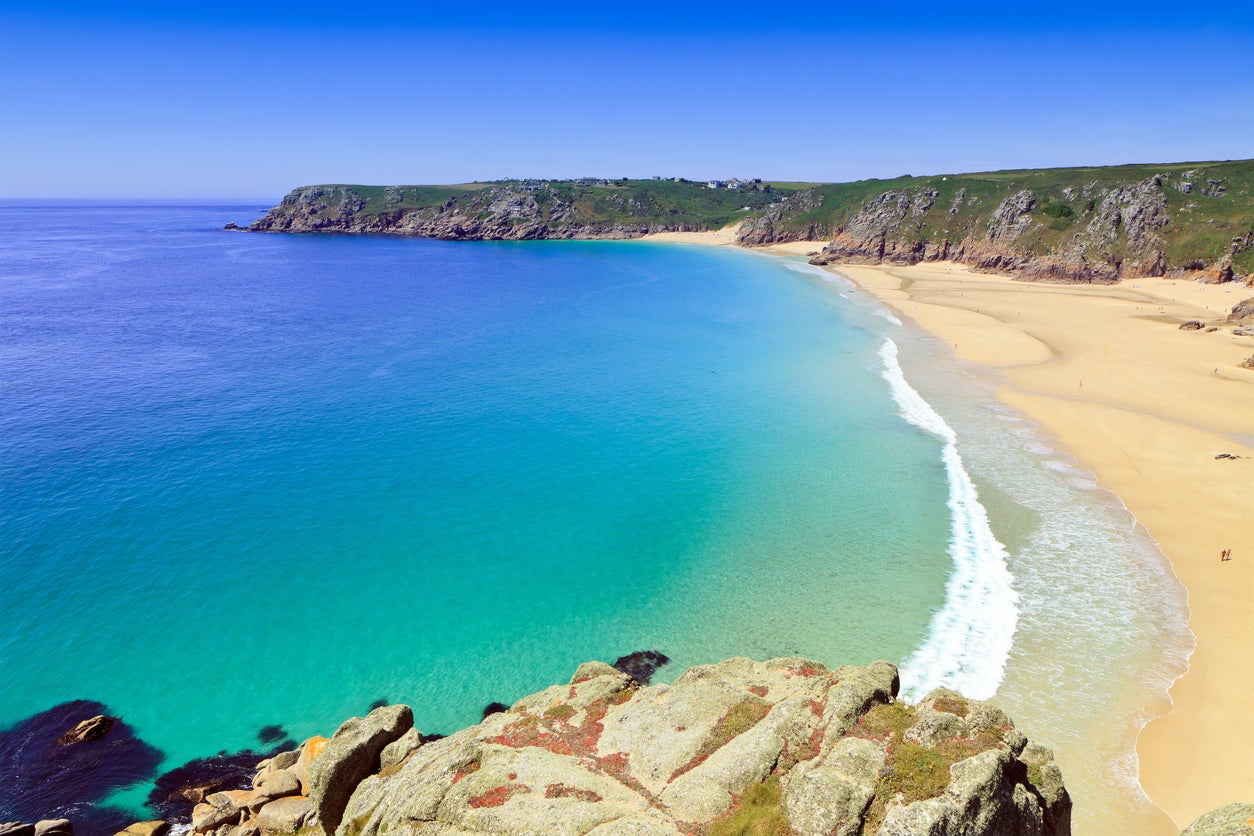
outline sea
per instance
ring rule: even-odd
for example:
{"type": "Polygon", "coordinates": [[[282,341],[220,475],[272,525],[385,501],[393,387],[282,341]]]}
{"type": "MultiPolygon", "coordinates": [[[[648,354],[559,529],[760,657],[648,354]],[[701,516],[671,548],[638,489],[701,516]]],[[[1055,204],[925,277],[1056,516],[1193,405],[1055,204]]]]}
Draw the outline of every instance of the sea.
{"type": "MultiPolygon", "coordinates": [[[[898,318],[838,276],[795,259],[725,248],[611,241],[474,242],[230,232],[268,209],[268,201],[0,202],[0,627],[0,731],[71,700],[96,700],[154,750],[162,771],[217,752],[259,749],[258,731],[277,725],[292,740],[326,734],[379,701],[408,703],[424,733],[448,733],[478,721],[484,708],[567,680],[580,662],[654,649],[671,657],[657,681],[726,657],[804,656],[832,666],[886,659],[902,666],[903,694],[912,700],[941,685],[999,702],[1031,738],[1054,749],[1074,800],[1077,834],[1171,832],[1137,786],[1136,735],[1147,720],[1170,709],[1165,689],[1183,672],[1191,645],[1184,591],[1146,530],[1041,429],[996,401],[996,378],[957,362],[945,345],[898,318]]],[[[0,820],[53,817],[66,804],[30,787],[0,792],[0,820]]],[[[151,775],[80,802],[144,820],[151,775]]],[[[0,786],[10,784],[21,758],[0,757],[0,786]]]]}

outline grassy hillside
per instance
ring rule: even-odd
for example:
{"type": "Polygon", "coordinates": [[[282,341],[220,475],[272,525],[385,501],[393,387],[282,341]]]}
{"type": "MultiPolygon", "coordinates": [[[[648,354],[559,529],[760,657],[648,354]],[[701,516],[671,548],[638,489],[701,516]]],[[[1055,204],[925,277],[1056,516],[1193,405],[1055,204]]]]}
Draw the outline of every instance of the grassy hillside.
{"type": "Polygon", "coordinates": [[[579,181],[512,180],[447,186],[371,186],[336,184],[317,187],[328,191],[341,190],[364,203],[352,213],[359,219],[400,211],[432,210],[450,201],[480,217],[488,217],[493,211],[491,197],[529,195],[541,210],[556,205],[573,206],[581,223],[610,225],[620,223],[664,225],[678,223],[709,228],[724,226],[779,201],[796,190],[795,186],[781,188],[762,183],[755,188],[709,189],[704,182],[620,179],[589,184],[579,181]]]}
{"type": "MultiPolygon", "coordinates": [[[[1030,212],[1033,222],[1014,244],[1016,251],[1041,253],[1063,249],[1079,233],[1083,234],[1101,211],[1102,200],[1115,190],[1158,180],[1169,221],[1157,231],[1167,263],[1175,268],[1196,260],[1211,264],[1230,252],[1234,238],[1249,235],[1254,227],[1254,161],[1236,161],[1003,171],[874,180],[816,186],[817,206],[782,216],[776,224],[778,229],[799,231],[817,224],[833,233],[853,222],[869,201],[894,190],[911,196],[933,190],[937,195],[928,209],[893,232],[900,238],[928,242],[955,241],[987,235],[994,211],[1007,199],[1024,189],[1032,192],[1036,202],[1030,212]]],[[[1254,249],[1246,246],[1233,257],[1233,266],[1238,273],[1254,273],[1254,249]]],[[[1121,256],[1117,243],[1111,255],[1121,256]]]]}
{"type": "Polygon", "coordinates": [[[741,241],[749,245],[808,238],[829,239],[828,258],[912,263],[923,260],[954,259],[981,268],[1038,277],[1083,281],[1111,281],[1123,276],[1204,270],[1217,278],[1254,273],[1254,160],[1000,171],[822,184],[787,182],[742,183],[740,188],[708,188],[705,182],[661,180],[514,180],[443,186],[324,185],[300,187],[250,229],[265,231],[379,233],[457,239],[499,239],[631,237],[669,229],[712,230],[742,219],[741,241]]]}

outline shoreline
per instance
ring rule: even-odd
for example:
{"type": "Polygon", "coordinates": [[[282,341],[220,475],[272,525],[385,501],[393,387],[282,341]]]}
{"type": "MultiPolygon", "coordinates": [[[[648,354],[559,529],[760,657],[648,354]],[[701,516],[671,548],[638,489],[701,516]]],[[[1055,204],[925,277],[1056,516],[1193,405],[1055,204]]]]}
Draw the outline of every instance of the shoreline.
{"type": "MultiPolygon", "coordinates": [[[[1213,332],[1179,330],[1180,323],[1194,318],[1218,326],[1235,303],[1254,295],[1254,289],[1235,284],[1207,285],[1181,279],[1147,278],[1100,286],[1031,282],[972,271],[954,263],[936,262],[910,266],[832,265],[823,269],[839,274],[901,316],[949,344],[956,358],[988,374],[999,400],[1038,424],[1122,503],[1156,543],[1188,595],[1189,626],[1196,642],[1185,671],[1169,689],[1170,708],[1143,726],[1136,741],[1140,785],[1150,800],[1182,828],[1210,809],[1254,798],[1254,775],[1248,769],[1254,746],[1254,719],[1244,697],[1254,679],[1254,653],[1247,644],[1254,627],[1254,517],[1249,505],[1254,487],[1254,371],[1237,366],[1254,352],[1254,338],[1233,336],[1230,325],[1213,332]],[[1219,554],[1230,548],[1234,559],[1220,563],[1219,554]],[[1215,459],[1224,452],[1244,458],[1215,459]]],[[[734,246],[731,234],[688,234],[651,240],[734,246]]],[[[821,248],[824,242],[808,241],[751,249],[795,257],[821,248]]]]}
{"type": "Polygon", "coordinates": [[[997,398],[1041,425],[1117,496],[1156,542],[1188,594],[1189,626],[1197,642],[1184,673],[1169,690],[1172,708],[1143,727],[1137,741],[1140,783],[1150,800],[1183,828],[1207,810],[1254,796],[1247,760],[1254,749],[1254,720],[1240,703],[1254,677],[1254,655],[1242,641],[1254,627],[1248,603],[1254,595],[1254,525],[1247,504],[1254,491],[1254,446],[1248,438],[1254,413],[1254,373],[1236,365],[1254,351],[1254,338],[1233,336],[1227,327],[1211,333],[1178,329],[1188,319],[1219,320],[1249,289],[1165,279],[1139,279],[1109,286],[1039,284],[973,272],[956,265],[941,263],[908,267],[839,266],[838,271],[897,312],[953,345],[957,358],[1000,374],[997,398]],[[1229,547],[1236,557],[1222,564],[1218,554],[1229,547]],[[1237,454],[1241,459],[1215,459],[1221,453],[1237,454]]]}

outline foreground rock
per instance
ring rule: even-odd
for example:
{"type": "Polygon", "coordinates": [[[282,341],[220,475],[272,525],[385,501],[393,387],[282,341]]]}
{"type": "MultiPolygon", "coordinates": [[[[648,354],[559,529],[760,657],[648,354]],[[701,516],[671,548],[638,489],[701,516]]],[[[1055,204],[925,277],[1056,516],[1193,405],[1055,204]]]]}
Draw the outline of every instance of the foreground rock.
{"type": "Polygon", "coordinates": [[[1234,803],[1202,815],[1182,832],[1182,836],[1254,836],[1254,803],[1234,803]]]}
{"type": "MultiPolygon", "coordinates": [[[[887,663],[830,670],[812,661],[793,658],[760,663],[742,658],[690,669],[672,685],[642,686],[628,675],[600,662],[582,665],[568,685],[554,686],[449,737],[419,746],[358,783],[333,831],[343,836],[386,834],[542,833],[611,835],[620,834],[736,833],[751,821],[764,832],[860,834],[1069,834],[1071,802],[1049,750],[1030,744],[999,709],[939,690],[913,708],[896,701],[898,671],[887,663]]],[[[312,773],[324,772],[315,759],[312,773]]]]}
{"type": "Polygon", "coordinates": [[[381,768],[380,757],[386,746],[395,741],[413,727],[413,713],[407,705],[378,707],[363,718],[352,718],[341,725],[320,755],[309,767],[309,796],[320,820],[327,831],[332,833],[339,826],[342,814],[351,794],[361,781],[381,768]]]}
{"type": "Polygon", "coordinates": [[[644,686],[629,674],[598,661],[581,665],[570,682],[532,695],[452,736],[426,738],[413,727],[408,707],[389,706],[345,722],[330,740],[319,737],[258,763],[251,789],[211,793],[194,810],[192,832],[217,836],[434,834],[508,833],[625,836],[752,833],[911,836],[1006,834],[1070,835],[1071,802],[1049,750],[1029,742],[999,708],[938,690],[913,707],[896,701],[898,671],[887,663],[830,670],[815,662],[790,657],[761,663],[741,658],[690,669],[672,685],[644,686]]]}

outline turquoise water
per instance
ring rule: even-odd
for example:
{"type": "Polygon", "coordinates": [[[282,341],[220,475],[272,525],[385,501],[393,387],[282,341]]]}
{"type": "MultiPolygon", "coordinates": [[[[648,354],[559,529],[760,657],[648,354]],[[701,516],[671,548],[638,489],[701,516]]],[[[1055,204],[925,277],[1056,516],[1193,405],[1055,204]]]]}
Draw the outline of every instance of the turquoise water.
{"type": "MultiPolygon", "coordinates": [[[[99,699],[166,755],[166,768],[224,749],[255,748],[260,727],[280,723],[295,739],[326,733],[379,698],[410,704],[424,732],[449,732],[477,720],[488,701],[507,702],[569,676],[579,662],[657,648],[674,658],[661,677],[728,656],[804,655],[831,664],[897,661],[910,694],[941,683],[1000,700],[1031,736],[1055,746],[1077,804],[1077,833],[1148,832],[1159,822],[1137,789],[1132,742],[1182,663],[1184,598],[1150,540],[1122,508],[936,344],[829,275],[801,263],[735,251],[626,242],[449,243],[379,238],[247,235],[219,229],[261,214],[263,205],[0,205],[0,328],[0,729],[66,699],[99,699]]],[[[114,799],[137,809],[148,788],[140,785],[114,799]]]]}

